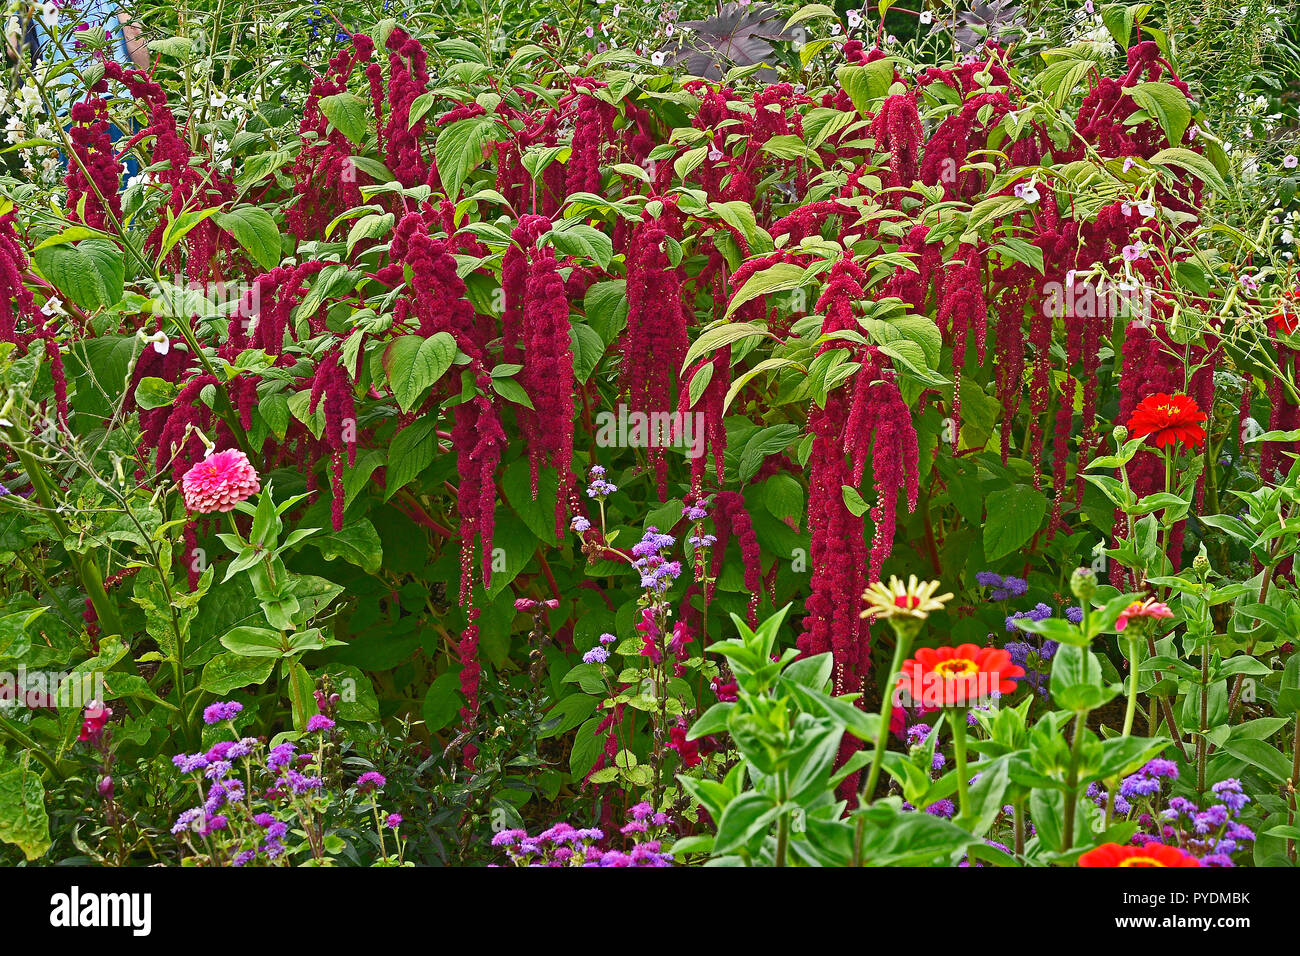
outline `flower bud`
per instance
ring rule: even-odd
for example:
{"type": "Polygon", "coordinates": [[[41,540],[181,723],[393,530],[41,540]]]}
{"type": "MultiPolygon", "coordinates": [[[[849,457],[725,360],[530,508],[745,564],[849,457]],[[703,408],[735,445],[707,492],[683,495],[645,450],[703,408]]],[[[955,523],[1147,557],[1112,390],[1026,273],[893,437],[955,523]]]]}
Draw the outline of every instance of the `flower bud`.
{"type": "Polygon", "coordinates": [[[1112,436],[1118,445],[1122,446],[1127,440],[1129,435],[1128,430],[1124,425],[1116,425],[1112,431],[1112,436]]]}
{"type": "Polygon", "coordinates": [[[1071,589],[1073,594],[1086,606],[1091,600],[1097,589],[1097,581],[1096,574],[1089,567],[1078,567],[1071,576],[1071,589]]]}

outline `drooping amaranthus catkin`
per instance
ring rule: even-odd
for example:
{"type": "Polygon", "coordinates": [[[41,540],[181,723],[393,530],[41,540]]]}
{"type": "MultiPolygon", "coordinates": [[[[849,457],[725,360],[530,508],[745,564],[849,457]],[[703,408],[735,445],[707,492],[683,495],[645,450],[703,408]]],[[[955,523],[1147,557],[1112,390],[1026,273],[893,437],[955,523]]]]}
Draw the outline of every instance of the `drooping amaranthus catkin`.
{"type": "MultiPolygon", "coordinates": [[[[919,161],[923,135],[915,97],[908,92],[885,97],[871,127],[878,148],[890,153],[889,175],[883,178],[884,187],[906,189],[919,179],[919,161]]],[[[902,201],[904,195],[900,192],[893,195],[893,205],[898,206],[902,201]]]]}
{"type": "Polygon", "coordinates": [[[529,449],[532,494],[537,497],[539,465],[545,464],[556,468],[559,483],[555,513],[556,535],[561,538],[565,532],[567,491],[572,481],[574,398],[574,360],[570,335],[569,307],[554,248],[533,248],[528,269],[523,317],[524,365],[521,375],[522,383],[534,406],[530,418],[534,434],[529,449]]]}
{"type": "Polygon", "coordinates": [[[481,583],[486,588],[491,581],[496,494],[495,475],[506,440],[497,411],[490,397],[492,393],[490,375],[479,365],[476,376],[477,392],[472,399],[455,406],[452,443],[455,448],[458,474],[457,503],[460,520],[461,556],[460,600],[462,604],[469,603],[472,590],[474,557],[477,545],[481,583]]]}
{"type": "Polygon", "coordinates": [[[714,547],[706,600],[712,600],[715,583],[722,571],[728,545],[732,538],[736,539],[744,569],[745,588],[749,595],[747,614],[749,626],[756,628],[762,581],[760,548],[743,495],[734,491],[720,491],[713,497],[712,514],[717,539],[714,547]]]}
{"type": "MultiPolygon", "coordinates": [[[[683,375],[677,408],[682,425],[690,421],[689,439],[693,445],[689,450],[691,465],[691,487],[693,495],[702,496],[709,452],[712,452],[716,480],[719,486],[723,483],[726,442],[726,430],[723,418],[723,403],[730,384],[731,347],[728,345],[718,350],[713,356],[700,359],[683,375]],[[691,405],[690,396],[691,385],[697,375],[708,375],[708,380],[695,403],[691,405]]],[[[675,434],[674,438],[685,440],[688,436],[675,434]]]]}
{"type": "Polygon", "coordinates": [[[116,156],[111,142],[107,100],[103,97],[108,85],[101,79],[93,87],[86,99],[73,105],[70,114],[73,123],[68,132],[73,148],[65,180],[67,191],[66,206],[72,219],[95,229],[104,229],[111,221],[120,223],[122,214],[119,190],[124,168],[116,156]]]}
{"type": "MultiPolygon", "coordinates": [[[[622,342],[621,387],[628,397],[629,412],[645,414],[651,423],[667,423],[674,406],[676,378],[688,348],[687,308],[683,300],[681,273],[669,261],[669,245],[680,232],[672,206],[665,201],[661,217],[644,216],[632,234],[627,261],[628,324],[622,342]]],[[[665,429],[652,424],[647,458],[656,472],[659,499],[667,500],[667,463],[663,449],[669,439],[665,429]]]]}
{"type": "Polygon", "coordinates": [[[910,410],[903,398],[888,359],[878,349],[870,347],[855,378],[853,403],[846,423],[844,441],[851,463],[851,485],[860,485],[870,453],[875,499],[870,514],[874,527],[868,580],[879,580],[883,564],[891,553],[895,536],[897,501],[900,490],[905,491],[909,513],[915,510],[919,494],[919,456],[918,441],[910,410]]]}
{"type": "Polygon", "coordinates": [[[973,331],[975,336],[977,361],[983,363],[987,330],[987,314],[980,261],[974,246],[967,246],[959,250],[960,260],[947,268],[942,280],[938,324],[942,335],[951,343],[953,360],[952,446],[955,451],[959,445],[961,418],[961,373],[965,364],[968,332],[973,331]]]}
{"type": "Polygon", "coordinates": [[[35,322],[37,313],[33,295],[23,282],[23,275],[28,266],[26,255],[14,229],[15,211],[0,216],[0,342],[23,345],[30,333],[23,330],[23,324],[35,322]]]}

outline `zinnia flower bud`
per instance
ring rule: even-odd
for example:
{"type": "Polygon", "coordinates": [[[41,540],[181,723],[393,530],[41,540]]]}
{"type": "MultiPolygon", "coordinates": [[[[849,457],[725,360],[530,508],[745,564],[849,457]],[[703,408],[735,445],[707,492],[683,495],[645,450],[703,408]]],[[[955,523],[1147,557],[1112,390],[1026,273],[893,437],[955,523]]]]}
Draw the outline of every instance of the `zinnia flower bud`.
{"type": "Polygon", "coordinates": [[[1081,602],[1089,602],[1097,590],[1097,581],[1095,573],[1089,567],[1078,567],[1071,576],[1071,591],[1081,602]]]}

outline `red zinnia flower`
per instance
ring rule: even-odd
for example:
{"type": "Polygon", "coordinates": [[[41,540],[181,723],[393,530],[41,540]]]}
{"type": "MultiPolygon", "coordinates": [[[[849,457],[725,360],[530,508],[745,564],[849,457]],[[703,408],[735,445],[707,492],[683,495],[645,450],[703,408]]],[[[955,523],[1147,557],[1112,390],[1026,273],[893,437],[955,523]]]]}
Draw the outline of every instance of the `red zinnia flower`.
{"type": "Polygon", "coordinates": [[[917,651],[915,657],[904,662],[898,680],[898,689],[906,689],[913,702],[930,707],[968,707],[982,702],[994,695],[1009,694],[1017,687],[1014,678],[1026,676],[1024,669],[1012,663],[1009,652],[1003,649],[964,644],[956,647],[922,648],[917,651]]]}
{"type": "Polygon", "coordinates": [[[1108,843],[1079,856],[1078,865],[1082,867],[1198,867],[1202,865],[1200,860],[1175,847],[1156,843],[1141,847],[1108,843]]]}
{"type": "Polygon", "coordinates": [[[1157,449],[1180,441],[1192,448],[1199,448],[1205,440],[1205,433],[1201,425],[1208,417],[1190,396],[1179,394],[1156,393],[1142,400],[1134,410],[1127,425],[1133,437],[1145,438],[1153,435],[1157,449]]]}

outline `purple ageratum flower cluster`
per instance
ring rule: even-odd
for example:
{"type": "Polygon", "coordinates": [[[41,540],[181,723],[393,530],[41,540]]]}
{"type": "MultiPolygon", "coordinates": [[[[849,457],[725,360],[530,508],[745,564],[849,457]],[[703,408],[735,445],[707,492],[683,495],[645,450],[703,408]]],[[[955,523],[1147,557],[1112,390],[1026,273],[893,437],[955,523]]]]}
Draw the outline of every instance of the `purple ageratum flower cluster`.
{"type": "Polygon", "coordinates": [[[243,704],[232,701],[214,703],[205,708],[203,714],[203,718],[206,724],[211,725],[226,721],[232,721],[243,709],[243,704]]]}
{"type": "Polygon", "coordinates": [[[1034,642],[1027,636],[1026,640],[1009,641],[1003,646],[1009,653],[1013,663],[1023,668],[1026,673],[1022,680],[1041,696],[1046,697],[1048,692],[1048,680],[1050,672],[1050,662],[1059,647],[1058,641],[1044,640],[1039,644],[1034,642]]]}
{"type": "MultiPolygon", "coordinates": [[[[1250,799],[1243,791],[1240,780],[1228,779],[1212,785],[1211,792],[1218,801],[1202,809],[1192,800],[1177,796],[1171,798],[1166,809],[1155,818],[1144,815],[1143,822],[1149,826],[1158,827],[1158,833],[1141,833],[1134,837],[1134,842],[1144,846],[1153,843],[1167,843],[1178,846],[1202,860],[1203,865],[1227,867],[1235,866],[1232,855],[1257,838],[1253,830],[1239,821],[1238,816],[1250,799]]],[[[1154,760],[1124,782],[1144,774],[1149,779],[1176,779],[1177,770],[1170,760],[1154,760]]]]}
{"type": "Polygon", "coordinates": [[[1031,610],[1015,612],[1005,618],[1005,628],[1008,633],[1015,633],[1019,630],[1014,621],[1025,619],[1033,621],[1041,621],[1053,616],[1052,609],[1044,603],[1040,602],[1031,610]]]}
{"type": "Polygon", "coordinates": [[[582,657],[583,662],[591,664],[596,664],[605,663],[609,657],[609,651],[603,646],[597,645],[584,653],[582,657]]]}
{"type": "Polygon", "coordinates": [[[992,571],[982,571],[976,573],[976,581],[979,586],[992,589],[989,596],[990,600],[998,602],[1025,595],[1028,591],[1027,580],[1012,575],[1004,576],[992,571]]]}
{"type": "Polygon", "coordinates": [[[558,823],[533,837],[521,829],[511,829],[494,834],[491,846],[504,849],[512,865],[529,867],[596,866],[625,867],[664,867],[673,865],[671,853],[663,851],[662,832],[670,821],[666,814],[655,812],[649,804],[643,803],[631,808],[631,818],[620,832],[633,842],[627,850],[605,849],[599,845],[605,838],[605,832],[596,828],[576,828],[567,823],[558,823]]]}
{"type": "Polygon", "coordinates": [[[307,730],[310,732],[322,732],[331,729],[336,726],[334,721],[322,714],[315,714],[308,720],[307,730]]]}
{"type": "Polygon", "coordinates": [[[385,777],[381,774],[375,771],[369,771],[362,774],[358,779],[356,786],[359,793],[369,793],[383,788],[387,782],[385,777]]]}
{"type": "Polygon", "coordinates": [[[601,466],[597,465],[591,467],[588,474],[588,485],[586,492],[589,498],[602,501],[618,491],[618,487],[605,479],[605,469],[601,466]]]}
{"type": "Polygon", "coordinates": [[[684,506],[682,515],[686,520],[695,522],[705,520],[708,516],[708,509],[701,503],[697,503],[684,506]]]}
{"type": "Polygon", "coordinates": [[[641,587],[659,594],[665,593],[682,572],[682,564],[678,561],[668,561],[663,554],[675,545],[675,538],[671,535],[660,533],[656,527],[650,526],[646,530],[642,540],[632,547],[631,552],[634,559],[634,566],[641,575],[641,587]]]}

